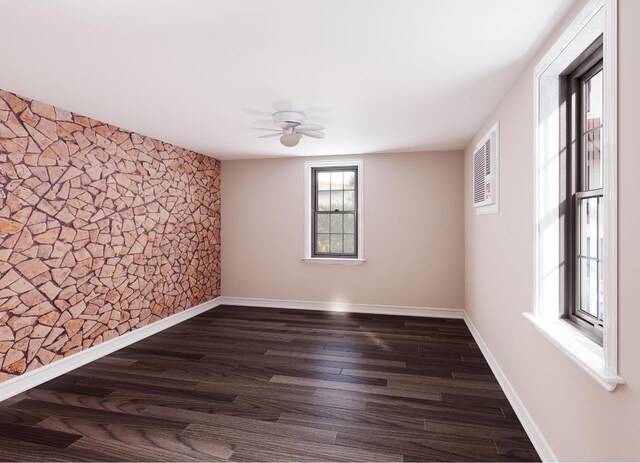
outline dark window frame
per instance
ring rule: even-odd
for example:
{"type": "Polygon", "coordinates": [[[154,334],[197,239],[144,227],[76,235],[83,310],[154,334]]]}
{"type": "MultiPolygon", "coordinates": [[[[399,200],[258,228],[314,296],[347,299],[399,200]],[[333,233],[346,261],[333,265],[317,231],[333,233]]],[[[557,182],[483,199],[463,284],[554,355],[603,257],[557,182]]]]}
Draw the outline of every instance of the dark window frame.
{"type": "MultiPolygon", "coordinates": [[[[586,129],[586,113],[584,109],[584,95],[583,90],[585,82],[603,69],[603,56],[602,37],[599,37],[561,76],[561,107],[563,123],[561,136],[565,138],[565,152],[562,178],[564,185],[561,212],[565,218],[561,227],[562,239],[562,254],[565,262],[561,288],[561,296],[564,309],[564,318],[591,339],[602,346],[603,340],[603,321],[587,313],[580,310],[581,287],[579,247],[580,243],[580,201],[588,198],[599,197],[598,215],[602,213],[603,184],[600,189],[588,190],[586,183],[586,165],[583,159],[586,155],[583,139],[586,133],[596,129],[586,129]]],[[[601,260],[596,258],[597,276],[599,281],[601,260]]],[[[598,127],[603,127],[602,121],[598,127]]],[[[602,219],[598,217],[596,223],[602,219]]]]}
{"type": "Polygon", "coordinates": [[[359,194],[359,170],[357,165],[351,166],[337,166],[315,167],[311,167],[311,192],[312,196],[311,241],[311,258],[334,258],[355,259],[359,258],[359,194]],[[354,215],[354,253],[321,253],[317,252],[317,243],[318,239],[317,226],[317,218],[319,214],[331,215],[337,213],[345,215],[350,214],[354,215]],[[318,194],[319,192],[317,184],[318,173],[323,172],[335,172],[338,171],[352,171],[355,173],[354,178],[354,211],[336,210],[318,211],[318,194]]]}

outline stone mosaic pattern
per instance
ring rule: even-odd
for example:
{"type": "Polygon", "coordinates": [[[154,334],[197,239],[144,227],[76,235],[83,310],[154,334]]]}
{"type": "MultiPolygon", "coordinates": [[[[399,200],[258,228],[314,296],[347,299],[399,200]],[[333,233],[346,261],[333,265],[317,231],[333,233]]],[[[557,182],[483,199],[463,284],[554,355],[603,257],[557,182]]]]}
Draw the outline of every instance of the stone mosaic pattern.
{"type": "Polygon", "coordinates": [[[219,296],[220,280],[220,161],[85,117],[0,90],[0,382],[219,296]]]}

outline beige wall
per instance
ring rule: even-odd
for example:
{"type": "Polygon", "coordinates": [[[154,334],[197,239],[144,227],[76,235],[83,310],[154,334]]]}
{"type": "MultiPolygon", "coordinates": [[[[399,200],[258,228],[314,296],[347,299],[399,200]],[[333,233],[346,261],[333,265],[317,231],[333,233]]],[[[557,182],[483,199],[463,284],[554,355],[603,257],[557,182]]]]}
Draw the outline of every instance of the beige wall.
{"type": "Polygon", "coordinates": [[[533,231],[534,210],[533,159],[533,67],[552,42],[547,45],[520,78],[477,135],[482,134],[496,119],[500,119],[501,153],[501,212],[496,215],[476,216],[470,203],[471,165],[472,142],[467,149],[465,159],[467,192],[465,196],[466,240],[466,310],[555,453],[560,460],[640,460],[640,362],[637,357],[640,352],[640,313],[638,302],[640,247],[640,211],[638,207],[640,160],[636,139],[640,120],[640,91],[640,64],[638,59],[640,0],[620,0],[619,7],[619,215],[619,329],[620,373],[628,382],[612,393],[606,391],[548,341],[521,314],[532,310],[534,238],[533,231]]]}
{"type": "Polygon", "coordinates": [[[222,232],[222,295],[229,296],[298,300],[448,308],[463,308],[464,299],[463,152],[444,152],[376,154],[342,157],[346,159],[364,159],[364,238],[366,263],[354,266],[309,264],[302,261],[304,246],[304,162],[310,158],[284,158],[259,160],[223,161],[222,176],[222,220],[224,224],[222,232]]]}

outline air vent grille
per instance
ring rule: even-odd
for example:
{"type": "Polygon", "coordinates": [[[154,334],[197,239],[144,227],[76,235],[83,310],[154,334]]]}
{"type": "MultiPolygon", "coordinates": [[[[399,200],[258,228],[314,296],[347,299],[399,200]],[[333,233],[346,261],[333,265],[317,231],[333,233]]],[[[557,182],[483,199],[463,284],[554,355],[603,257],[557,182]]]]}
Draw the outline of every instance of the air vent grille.
{"type": "Polygon", "coordinates": [[[484,182],[486,174],[485,173],[485,145],[483,145],[474,153],[474,204],[481,203],[485,201],[485,187],[484,182]]]}
{"type": "Polygon", "coordinates": [[[487,208],[484,206],[497,206],[497,202],[498,172],[499,172],[498,163],[499,139],[498,124],[496,123],[491,129],[480,141],[476,146],[473,156],[473,205],[477,208],[483,209],[483,212],[497,212],[497,207],[493,208],[487,208]]]}

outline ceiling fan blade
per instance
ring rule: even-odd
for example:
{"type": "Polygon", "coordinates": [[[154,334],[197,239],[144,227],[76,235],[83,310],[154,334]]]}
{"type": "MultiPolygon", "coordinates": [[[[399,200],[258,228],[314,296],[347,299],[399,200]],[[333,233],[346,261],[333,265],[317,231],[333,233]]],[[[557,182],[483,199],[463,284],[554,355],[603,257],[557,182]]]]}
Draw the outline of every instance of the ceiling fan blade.
{"type": "Polygon", "coordinates": [[[283,134],[279,133],[274,133],[272,134],[263,135],[258,137],[256,138],[266,138],[280,136],[283,134]]]}
{"type": "Polygon", "coordinates": [[[306,131],[315,131],[324,130],[324,127],[320,125],[314,124],[301,124],[296,127],[296,130],[301,131],[299,130],[306,131]]]}
{"type": "Polygon", "coordinates": [[[297,133],[314,138],[321,139],[325,137],[325,135],[323,132],[317,131],[300,130],[296,130],[296,134],[297,133]]]}
{"type": "Polygon", "coordinates": [[[255,127],[251,127],[252,130],[260,130],[267,131],[282,132],[282,130],[281,129],[269,128],[255,127]]]}

